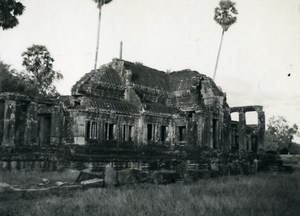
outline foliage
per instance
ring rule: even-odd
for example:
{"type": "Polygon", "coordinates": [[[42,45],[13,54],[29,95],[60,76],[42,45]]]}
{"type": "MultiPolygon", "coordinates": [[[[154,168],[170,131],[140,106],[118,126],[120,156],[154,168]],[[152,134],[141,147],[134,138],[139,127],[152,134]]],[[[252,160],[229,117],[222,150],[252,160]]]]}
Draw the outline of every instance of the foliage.
{"type": "Polygon", "coordinates": [[[290,149],[289,149],[291,154],[295,154],[300,155],[300,144],[296,143],[293,142],[290,147],[290,149]]]}
{"type": "Polygon", "coordinates": [[[92,0],[98,4],[98,7],[101,7],[102,5],[110,3],[112,0],[92,0]]]}
{"type": "Polygon", "coordinates": [[[272,116],[269,120],[268,124],[267,125],[267,129],[266,133],[269,138],[272,141],[278,145],[278,150],[285,148],[290,148],[293,140],[294,136],[298,136],[300,135],[298,131],[298,127],[295,123],[292,127],[289,126],[287,121],[285,117],[281,116],[272,116]]]}
{"type": "Polygon", "coordinates": [[[290,175],[277,175],[263,174],[256,176],[244,176],[224,177],[213,179],[204,180],[191,184],[185,185],[180,183],[165,185],[159,185],[143,184],[123,187],[119,188],[97,189],[92,189],[80,191],[64,192],[60,194],[47,194],[43,195],[33,194],[22,194],[14,197],[10,194],[6,194],[0,195],[1,202],[0,209],[0,215],[30,216],[41,215],[45,216],[60,215],[80,216],[91,215],[159,215],[171,216],[196,215],[217,216],[221,215],[226,216],[253,216],[262,215],[267,216],[292,215],[296,216],[300,211],[299,181],[300,177],[299,173],[295,173],[290,175]]]}
{"type": "Polygon", "coordinates": [[[22,73],[18,73],[16,70],[10,69],[10,66],[0,61],[0,92],[13,92],[27,95],[32,96],[38,96],[38,91],[33,82],[26,74],[22,73]]]}
{"type": "Polygon", "coordinates": [[[26,50],[22,55],[23,61],[22,65],[26,68],[28,78],[33,81],[34,85],[38,88],[40,95],[47,96],[54,96],[58,94],[54,85],[53,84],[54,81],[62,79],[63,75],[57,71],[53,70],[53,64],[54,60],[45,46],[41,45],[33,45],[26,50]]]}
{"type": "Polygon", "coordinates": [[[235,7],[235,3],[230,1],[231,0],[221,0],[219,3],[219,7],[215,8],[215,11],[214,20],[224,29],[222,30],[227,31],[231,25],[235,23],[237,19],[236,15],[238,14],[238,13],[235,7]]]}
{"type": "Polygon", "coordinates": [[[22,15],[25,9],[25,6],[21,3],[14,0],[1,0],[0,3],[0,27],[4,30],[15,27],[15,26],[19,24],[19,22],[16,16],[18,16],[22,15]]]}

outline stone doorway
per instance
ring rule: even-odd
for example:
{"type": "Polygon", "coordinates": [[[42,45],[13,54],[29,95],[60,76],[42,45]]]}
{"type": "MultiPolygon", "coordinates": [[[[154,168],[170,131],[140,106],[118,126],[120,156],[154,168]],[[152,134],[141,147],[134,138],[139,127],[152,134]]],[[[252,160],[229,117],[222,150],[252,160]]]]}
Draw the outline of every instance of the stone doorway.
{"type": "Polygon", "coordinates": [[[50,145],[51,127],[51,114],[42,114],[38,115],[38,136],[39,140],[38,142],[40,146],[45,146],[50,145]]]}

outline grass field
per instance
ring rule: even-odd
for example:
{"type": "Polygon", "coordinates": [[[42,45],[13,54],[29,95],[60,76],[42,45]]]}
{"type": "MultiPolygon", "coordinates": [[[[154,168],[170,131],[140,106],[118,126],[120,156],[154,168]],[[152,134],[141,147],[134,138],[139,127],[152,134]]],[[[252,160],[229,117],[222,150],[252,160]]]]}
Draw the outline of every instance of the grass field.
{"type": "Polygon", "coordinates": [[[249,216],[257,216],[262,215],[277,216],[281,215],[288,216],[300,215],[300,173],[296,172],[292,174],[261,174],[254,176],[240,176],[222,177],[213,179],[201,180],[195,183],[186,185],[178,183],[167,185],[162,185],[142,184],[116,188],[106,188],[92,189],[81,191],[77,191],[67,194],[60,194],[37,197],[29,199],[18,199],[0,200],[0,215],[41,216],[65,215],[69,216],[100,215],[154,215],[179,215],[203,215],[208,216],[212,215],[249,216]]]}

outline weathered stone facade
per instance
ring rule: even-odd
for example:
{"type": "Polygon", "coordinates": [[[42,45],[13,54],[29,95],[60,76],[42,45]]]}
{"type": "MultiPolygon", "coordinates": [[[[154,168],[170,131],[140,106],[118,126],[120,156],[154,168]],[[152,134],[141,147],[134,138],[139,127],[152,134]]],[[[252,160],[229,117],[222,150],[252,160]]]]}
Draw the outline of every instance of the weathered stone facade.
{"type": "Polygon", "coordinates": [[[265,123],[265,115],[262,106],[246,106],[242,107],[234,107],[230,108],[230,113],[238,112],[239,116],[239,121],[232,121],[231,127],[232,129],[231,135],[232,137],[232,148],[241,150],[241,149],[249,151],[257,152],[258,149],[263,149],[264,145],[265,123]],[[249,125],[246,124],[246,118],[245,114],[248,112],[257,112],[257,124],[253,124],[249,125]]]}
{"type": "Polygon", "coordinates": [[[60,112],[56,109],[60,108],[57,101],[42,99],[44,100],[30,98],[30,97],[13,93],[0,93],[0,134],[1,146],[15,148],[13,147],[32,146],[45,146],[59,141],[60,128],[61,124],[60,112]]]}
{"type": "MultiPolygon", "coordinates": [[[[212,79],[195,71],[185,70],[168,73],[147,67],[141,64],[115,59],[111,63],[104,65],[99,69],[86,74],[72,87],[72,96],[63,96],[56,101],[48,100],[39,100],[20,95],[5,93],[0,94],[0,138],[2,146],[8,146],[13,147],[27,145],[33,145],[42,146],[46,145],[61,146],[67,145],[100,146],[118,148],[133,147],[152,144],[170,147],[179,146],[186,146],[190,147],[203,146],[219,149],[229,149],[236,146],[233,142],[233,134],[230,113],[236,110],[230,108],[226,102],[226,95],[216,85],[212,79]]],[[[241,119],[239,127],[239,148],[246,149],[243,134],[247,132],[241,119]]],[[[262,124],[257,133],[264,134],[264,117],[261,113],[262,124]]],[[[240,107],[240,114],[248,109],[240,107]]],[[[256,108],[262,111],[262,106],[256,108]]],[[[258,139],[260,147],[262,140],[258,139]]]]}

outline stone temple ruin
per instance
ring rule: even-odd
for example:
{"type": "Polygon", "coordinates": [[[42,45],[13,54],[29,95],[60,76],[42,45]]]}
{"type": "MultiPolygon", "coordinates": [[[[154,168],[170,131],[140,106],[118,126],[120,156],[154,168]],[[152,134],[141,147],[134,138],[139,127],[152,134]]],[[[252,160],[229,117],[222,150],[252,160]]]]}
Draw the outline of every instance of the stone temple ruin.
{"type": "Polygon", "coordinates": [[[262,106],[230,107],[226,101],[226,94],[219,89],[211,78],[192,70],[185,70],[168,73],[147,67],[139,63],[134,63],[114,58],[113,61],[96,70],[86,74],[73,86],[71,96],[62,96],[56,100],[31,98],[27,96],[13,93],[0,93],[0,147],[19,148],[31,146],[45,147],[50,146],[65,146],[74,145],[88,147],[104,147],[118,149],[149,145],[164,146],[171,149],[177,146],[188,146],[192,148],[196,146],[205,146],[214,149],[228,149],[243,150],[255,152],[262,147],[265,127],[265,118],[262,106]],[[258,125],[246,125],[245,114],[249,111],[256,111],[258,115],[258,125]],[[234,111],[239,113],[239,121],[231,121],[231,115],[234,111]]]}

